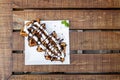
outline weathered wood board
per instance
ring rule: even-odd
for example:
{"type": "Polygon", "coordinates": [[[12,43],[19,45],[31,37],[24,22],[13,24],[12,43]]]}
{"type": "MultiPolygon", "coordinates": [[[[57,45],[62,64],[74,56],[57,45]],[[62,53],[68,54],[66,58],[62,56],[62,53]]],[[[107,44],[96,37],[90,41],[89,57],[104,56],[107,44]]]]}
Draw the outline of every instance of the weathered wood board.
{"type": "Polygon", "coordinates": [[[120,75],[15,75],[11,77],[10,80],[120,80],[120,75]]]}
{"type": "Polygon", "coordinates": [[[120,0],[13,0],[13,8],[119,8],[120,6],[120,0]]]}
{"type": "Polygon", "coordinates": [[[13,28],[16,29],[20,29],[23,25],[25,20],[30,20],[34,19],[39,18],[43,20],[57,20],[66,19],[70,20],[70,29],[77,29],[75,30],[80,29],[120,29],[120,10],[26,10],[24,11],[14,11],[13,14],[13,28]]]}
{"type": "Polygon", "coordinates": [[[1,0],[0,2],[0,80],[7,80],[11,75],[12,64],[11,60],[12,56],[11,57],[12,53],[11,55],[12,51],[12,47],[11,43],[12,45],[12,39],[11,41],[12,37],[12,26],[11,21],[12,23],[12,17],[11,4],[6,3],[4,4],[1,3],[1,0]],[[4,9],[5,8],[7,9],[4,9]]]}

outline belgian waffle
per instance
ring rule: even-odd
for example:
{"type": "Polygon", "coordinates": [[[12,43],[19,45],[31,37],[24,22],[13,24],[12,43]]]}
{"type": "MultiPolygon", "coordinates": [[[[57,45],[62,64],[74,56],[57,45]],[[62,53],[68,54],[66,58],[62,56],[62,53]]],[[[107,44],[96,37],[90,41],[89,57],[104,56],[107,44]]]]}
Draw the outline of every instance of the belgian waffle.
{"type": "Polygon", "coordinates": [[[55,31],[53,31],[50,35],[46,29],[46,27],[45,23],[41,24],[39,19],[31,21],[27,23],[26,22],[27,30],[28,31],[24,31],[22,28],[20,34],[23,36],[28,37],[28,43],[30,44],[28,44],[30,47],[37,46],[37,49],[35,49],[39,52],[43,52],[44,50],[45,54],[44,55],[46,60],[57,61],[61,61],[62,63],[65,59],[66,53],[66,46],[67,46],[65,42],[62,41],[65,39],[60,39],[57,35],[55,31]]]}

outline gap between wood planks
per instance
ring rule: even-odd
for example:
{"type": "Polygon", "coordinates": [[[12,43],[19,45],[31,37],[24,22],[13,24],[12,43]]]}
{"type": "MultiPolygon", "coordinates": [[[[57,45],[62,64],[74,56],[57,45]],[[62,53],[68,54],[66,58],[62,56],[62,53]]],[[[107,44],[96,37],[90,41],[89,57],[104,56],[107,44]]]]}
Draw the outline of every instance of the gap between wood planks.
{"type": "MultiPolygon", "coordinates": [[[[107,53],[112,54],[119,54],[120,52],[120,50],[70,50],[70,53],[73,54],[109,54],[107,53]]],[[[17,54],[23,54],[25,52],[22,50],[13,50],[12,53],[17,54]]]]}
{"type": "Polygon", "coordinates": [[[13,8],[13,11],[17,11],[30,10],[120,10],[120,8],[13,8]]]}
{"type": "MultiPolygon", "coordinates": [[[[120,31],[120,29],[70,29],[70,32],[89,32],[94,31],[92,32],[101,31],[120,31]]],[[[18,29],[13,29],[13,32],[20,32],[20,30],[18,29]]]]}
{"type": "Polygon", "coordinates": [[[115,75],[116,73],[116,75],[120,74],[120,72],[88,72],[90,73],[82,72],[12,72],[12,75],[58,75],[62,74],[67,75],[115,75]]]}

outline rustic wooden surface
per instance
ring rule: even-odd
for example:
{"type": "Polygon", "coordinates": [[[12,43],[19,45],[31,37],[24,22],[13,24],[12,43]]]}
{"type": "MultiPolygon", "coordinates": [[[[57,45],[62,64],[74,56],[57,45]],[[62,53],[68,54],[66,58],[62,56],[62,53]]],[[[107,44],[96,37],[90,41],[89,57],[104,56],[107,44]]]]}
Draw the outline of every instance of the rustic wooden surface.
{"type": "Polygon", "coordinates": [[[35,18],[39,18],[38,17],[44,20],[44,19],[47,20],[52,20],[50,19],[55,20],[66,19],[70,20],[70,29],[120,29],[120,10],[25,10],[23,11],[14,11],[13,14],[13,24],[14,22],[13,27],[15,29],[20,29],[23,25],[25,20],[30,20],[35,18]]]}
{"type": "Polygon", "coordinates": [[[120,46],[120,8],[120,0],[0,0],[0,55],[0,80],[120,80],[120,46]],[[23,37],[20,36],[19,33],[20,28],[24,26],[24,21],[27,20],[31,20],[36,18],[40,18],[44,20],[51,20],[66,19],[70,20],[70,36],[71,64],[69,65],[57,65],[51,66],[53,65],[31,66],[25,66],[24,63],[24,41],[23,37]],[[93,50],[115,50],[111,53],[101,54],[100,53],[96,54],[82,54],[77,51],[80,50],[84,50],[82,51],[93,50]],[[72,53],[74,50],[78,52],[74,52],[75,54],[72,53]],[[119,53],[115,53],[116,49],[119,53]]]}
{"type": "Polygon", "coordinates": [[[118,75],[16,75],[18,76],[15,75],[11,77],[10,80],[120,80],[120,76],[118,75]]]}
{"type": "Polygon", "coordinates": [[[75,1],[71,0],[13,0],[13,4],[14,6],[12,7],[17,8],[116,8],[120,7],[120,0],[73,0],[75,1]]]}
{"type": "MultiPolygon", "coordinates": [[[[7,3],[12,3],[12,0],[0,0],[0,4],[7,4],[5,3],[9,4],[7,3]]],[[[11,7],[13,6],[9,7],[9,8],[13,8],[11,7]]],[[[4,9],[3,8],[3,10],[4,10],[4,9]]]]}
{"type": "Polygon", "coordinates": [[[28,72],[92,72],[90,73],[95,72],[120,72],[120,54],[72,54],[71,52],[71,64],[69,65],[55,65],[51,66],[53,65],[45,66],[47,65],[43,66],[44,65],[36,66],[25,66],[24,63],[24,54],[20,53],[19,54],[15,53],[13,55],[13,72],[25,72],[23,71],[28,72]]]}
{"type": "Polygon", "coordinates": [[[8,3],[2,4],[0,0],[0,80],[6,80],[11,76],[12,66],[11,58],[12,56],[11,57],[12,53],[11,55],[12,49],[12,45],[11,47],[12,42],[11,38],[12,40],[12,15],[11,4],[8,3]],[[4,9],[5,8],[7,9],[4,9]]]}

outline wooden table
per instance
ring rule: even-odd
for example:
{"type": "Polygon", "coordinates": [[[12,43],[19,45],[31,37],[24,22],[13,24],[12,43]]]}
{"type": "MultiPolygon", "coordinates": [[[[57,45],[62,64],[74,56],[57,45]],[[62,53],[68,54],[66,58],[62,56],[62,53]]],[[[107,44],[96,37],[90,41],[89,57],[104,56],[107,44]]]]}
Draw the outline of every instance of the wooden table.
{"type": "Polygon", "coordinates": [[[120,25],[120,0],[0,0],[0,80],[120,80],[120,25]],[[23,25],[25,20],[31,20],[36,18],[40,18],[44,20],[51,20],[66,19],[70,20],[70,35],[71,63],[70,65],[55,65],[29,66],[25,66],[24,63],[24,42],[23,38],[19,34],[20,28],[24,26],[23,25]]]}

